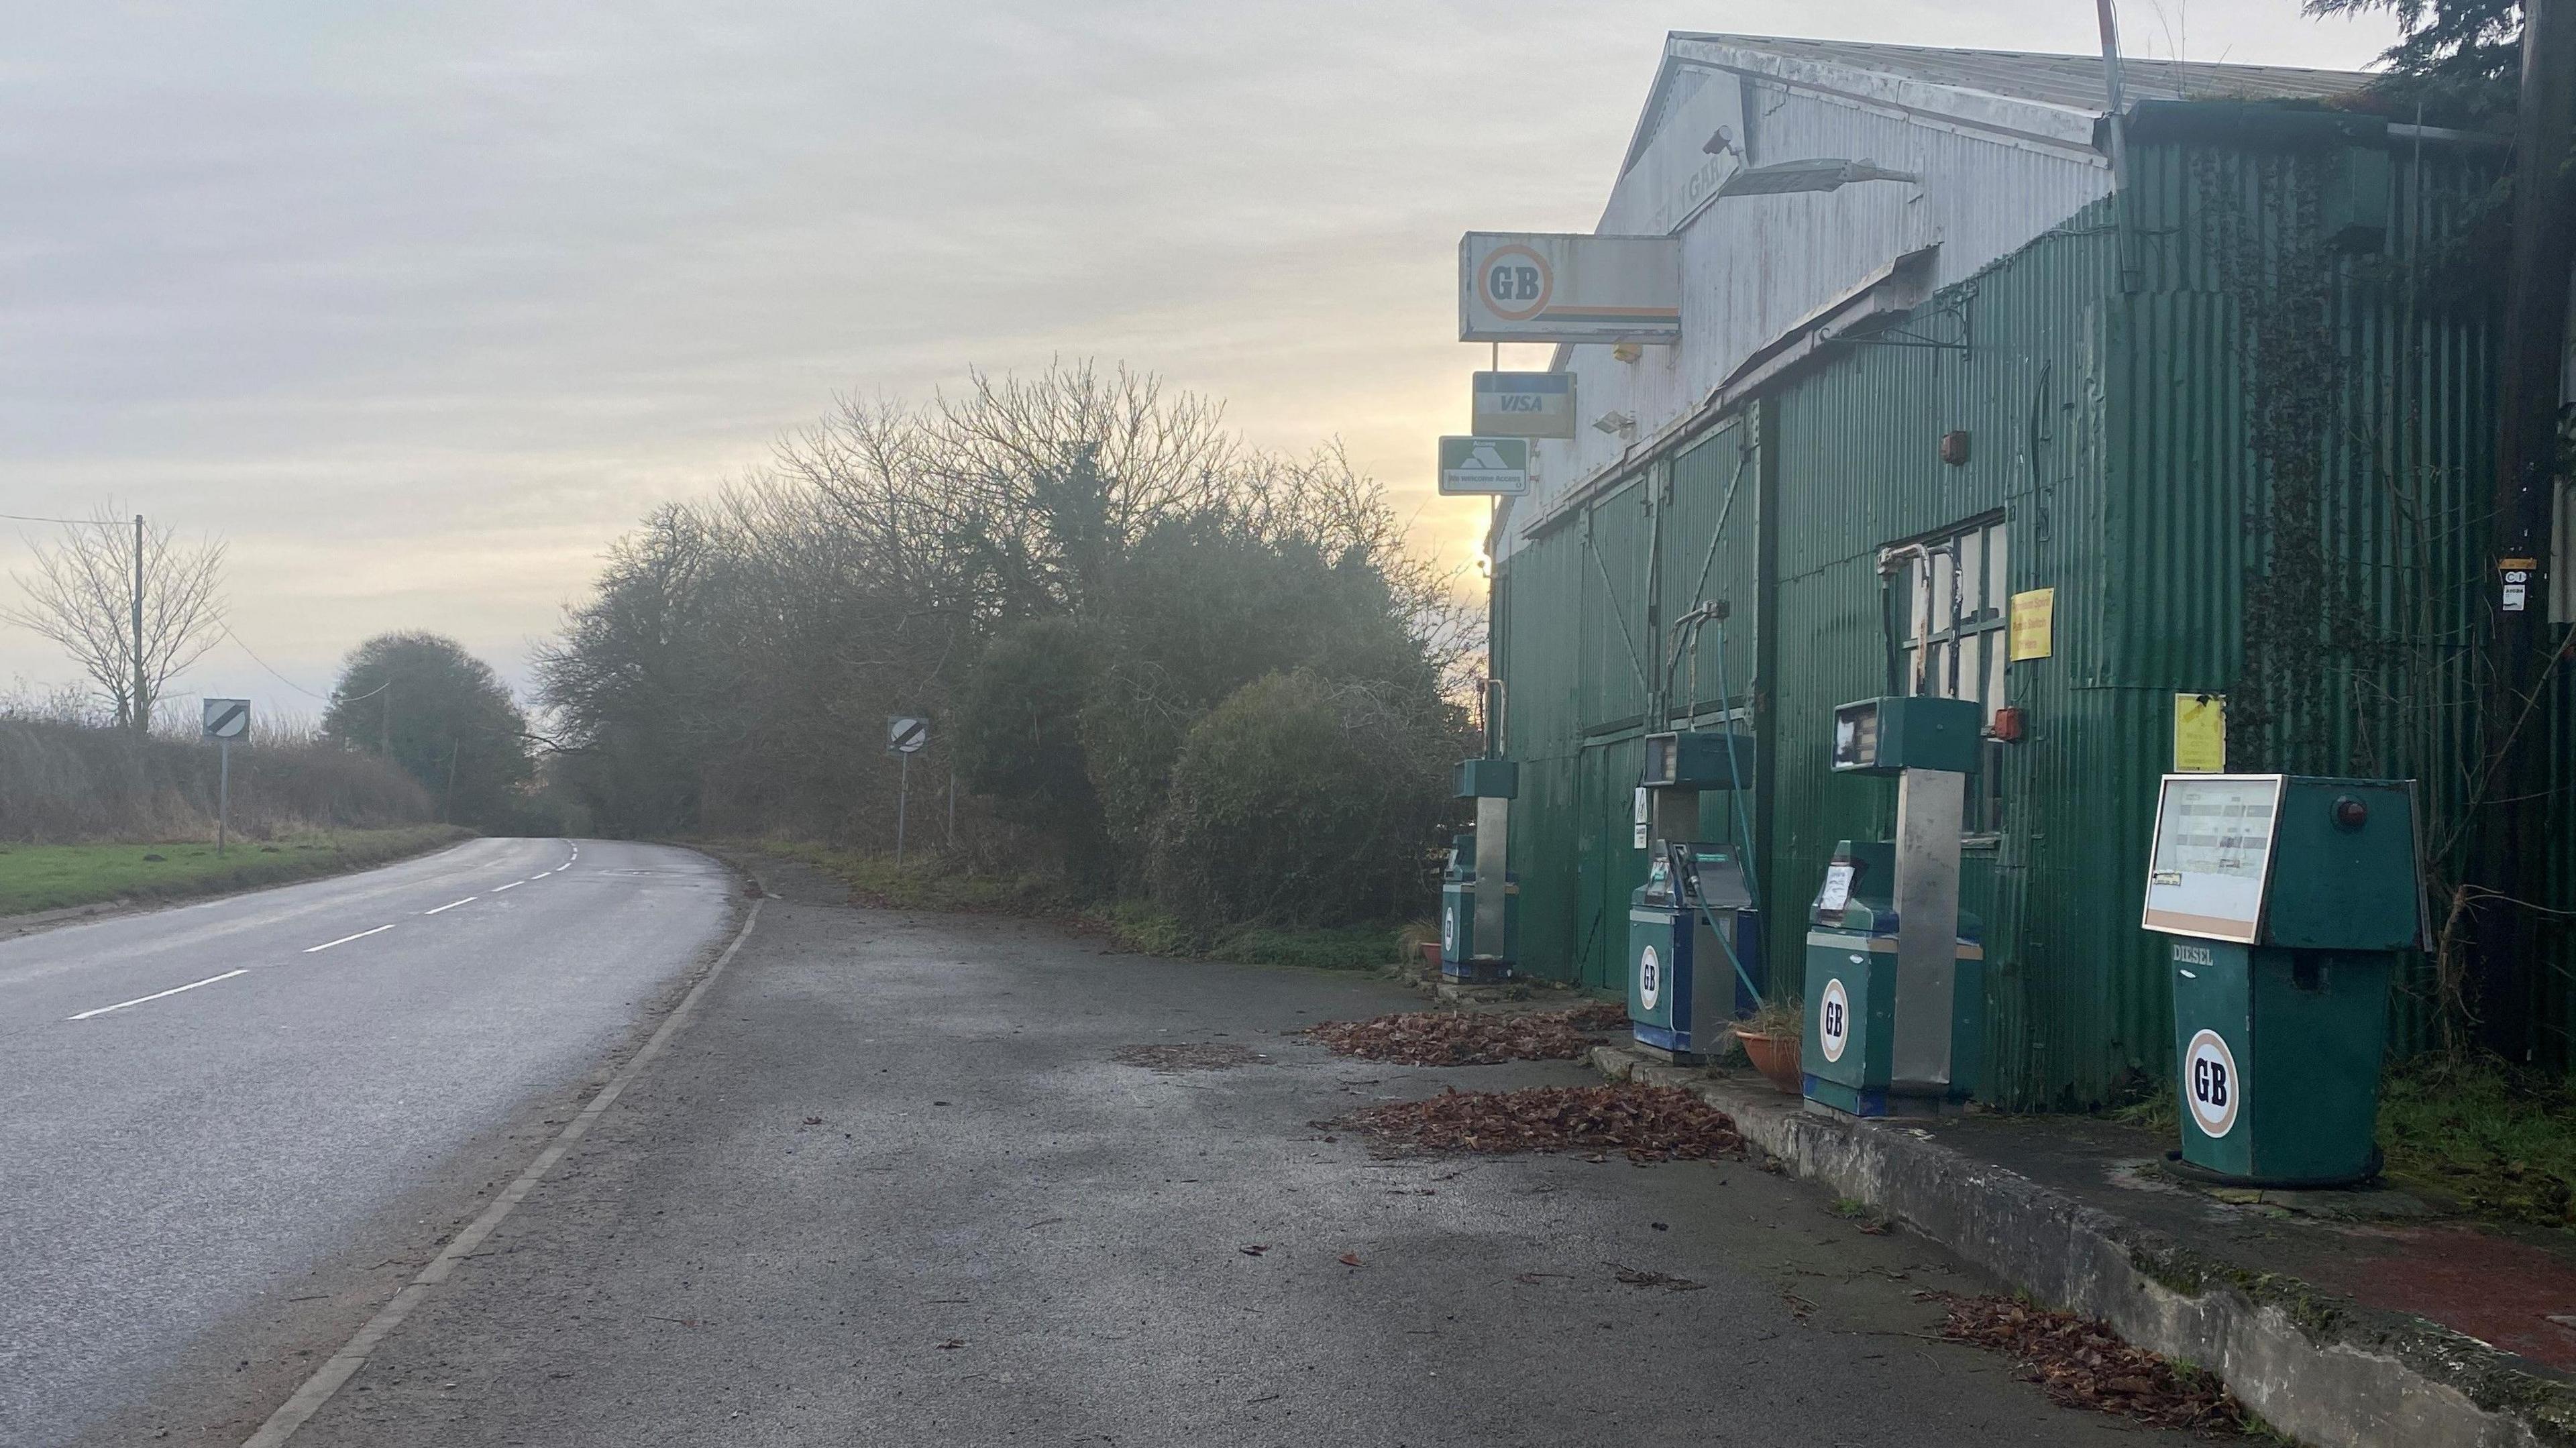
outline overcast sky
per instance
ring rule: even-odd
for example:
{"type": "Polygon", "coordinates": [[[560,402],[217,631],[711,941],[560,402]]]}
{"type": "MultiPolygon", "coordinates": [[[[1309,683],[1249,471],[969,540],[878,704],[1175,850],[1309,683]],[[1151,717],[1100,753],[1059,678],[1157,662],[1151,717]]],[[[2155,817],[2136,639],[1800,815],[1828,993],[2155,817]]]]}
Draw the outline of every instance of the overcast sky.
{"type": "MultiPolygon", "coordinates": [[[[1254,442],[1298,449],[1335,435],[1418,516],[1422,545],[1469,557],[1483,509],[1430,498],[1430,438],[1465,426],[1466,378],[1485,350],[1455,342],[1455,241],[1465,228],[1591,229],[1670,28],[2071,52],[2095,46],[2089,0],[1119,4],[1100,0],[350,5],[345,0],[17,4],[0,61],[0,513],[82,514],[102,498],[230,542],[232,626],[287,680],[322,693],[351,645],[388,627],[450,632],[522,683],[529,647],[585,589],[603,547],[659,500],[701,493],[762,463],[771,439],[849,393],[924,396],[972,367],[1032,368],[1059,354],[1122,360],[1223,399],[1254,442]]],[[[2357,68],[2389,41],[2386,23],[2303,20],[2294,0],[2125,0],[2126,42],[2146,54],[2357,68]]],[[[319,711],[225,643],[181,687],[319,711]]],[[[0,687],[71,676],[46,643],[0,623],[0,687]]],[[[0,523],[0,569],[24,566],[27,525],[0,523]]]]}

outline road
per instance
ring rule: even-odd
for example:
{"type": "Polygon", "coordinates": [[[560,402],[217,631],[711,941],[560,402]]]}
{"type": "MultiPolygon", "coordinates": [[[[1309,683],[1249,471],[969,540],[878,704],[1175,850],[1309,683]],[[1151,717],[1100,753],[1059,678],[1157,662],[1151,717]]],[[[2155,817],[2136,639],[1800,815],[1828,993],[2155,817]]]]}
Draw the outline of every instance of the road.
{"type": "Polygon", "coordinates": [[[182,1403],[188,1438],[232,1442],[307,1370],[309,1354],[335,1346],[508,1173],[721,939],[732,908],[726,874],[704,856],[666,847],[564,840],[482,840],[381,870],[0,940],[0,1444],[142,1441],[138,1414],[182,1403]]]}
{"type": "Polygon", "coordinates": [[[1636,1165],[1569,1158],[1384,1159],[1322,1121],[1377,1100],[1469,1087],[1589,1081],[1571,1062],[1419,1071],[1334,1058],[1295,1033],[1312,1022],[1419,1005],[1395,985],[1346,975],[1146,959],[1033,924],[855,909],[763,867],[773,899],[677,1033],[548,1179],[437,1288],[294,1437],[291,1448],[733,1445],[1606,1445],[1685,1439],[1821,1448],[2182,1443],[2048,1403],[1997,1358],[1937,1338],[1935,1292],[1995,1288],[1920,1238],[1863,1233],[1810,1187],[1739,1162],[1636,1165]],[[1128,1045],[1246,1046],[1255,1057],[1229,1069],[1164,1074],[1117,1059],[1128,1045]],[[1621,1267],[1687,1280],[1682,1286],[1623,1283],[1621,1267]]]}

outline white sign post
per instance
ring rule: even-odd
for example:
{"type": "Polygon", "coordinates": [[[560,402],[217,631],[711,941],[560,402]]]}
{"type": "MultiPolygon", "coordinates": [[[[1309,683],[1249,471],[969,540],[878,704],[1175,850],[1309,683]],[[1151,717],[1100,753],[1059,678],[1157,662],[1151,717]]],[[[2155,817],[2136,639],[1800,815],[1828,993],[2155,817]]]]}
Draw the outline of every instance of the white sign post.
{"type": "Polygon", "coordinates": [[[1529,443],[1524,437],[1445,436],[1439,439],[1439,492],[1444,495],[1488,495],[1521,496],[1529,491],[1529,443]]]}
{"type": "Polygon", "coordinates": [[[219,744],[219,766],[218,855],[225,853],[228,843],[229,749],[233,741],[246,737],[249,721],[249,701],[241,699],[203,698],[200,735],[219,744]]]}
{"type": "Polygon", "coordinates": [[[905,852],[905,837],[908,809],[908,775],[910,758],[927,745],[928,719],[914,716],[894,716],[889,719],[887,750],[899,757],[899,779],[896,864],[900,870],[905,852]]]}

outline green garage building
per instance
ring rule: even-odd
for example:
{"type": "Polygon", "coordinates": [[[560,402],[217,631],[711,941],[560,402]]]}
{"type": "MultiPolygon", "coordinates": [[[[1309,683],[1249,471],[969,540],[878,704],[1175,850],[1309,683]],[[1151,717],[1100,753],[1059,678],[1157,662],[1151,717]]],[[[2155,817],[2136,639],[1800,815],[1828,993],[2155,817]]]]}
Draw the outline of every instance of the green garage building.
{"type": "MultiPolygon", "coordinates": [[[[1536,487],[1495,515],[1492,652],[1507,698],[1502,742],[1521,768],[1511,856],[1522,887],[1522,970],[1607,988],[1621,985],[1627,899],[1645,873],[1630,822],[1645,733],[1734,722],[1757,737],[1758,783],[1741,818],[1711,809],[1704,835],[1747,838],[1773,982],[1796,988],[1806,910],[1836,841],[1892,833],[1892,792],[1828,769],[1829,713],[1838,702],[1914,688],[1984,703],[1993,737],[1970,793],[1961,904],[1987,922],[1987,1097],[2011,1107],[2085,1108],[2170,1071],[2171,1029],[2161,941],[2137,928],[2157,778],[2174,764],[2179,706],[2223,697],[2228,768],[2419,778],[2439,925],[2481,730],[2476,641],[2485,626],[2498,296],[2478,250],[2483,209],[2508,156],[2492,139],[2388,121],[2350,99],[2367,78],[2330,72],[2131,63],[2125,112],[2108,118],[2098,59],[1674,34],[1599,230],[1680,238],[1685,320],[1676,345],[1560,347],[1587,427],[1536,447],[1536,487]],[[1793,194],[1727,194],[1731,170],[1794,160],[1854,160],[1893,178],[1793,194]]],[[[2555,764],[2547,907],[2576,909],[2576,831],[2564,806],[2576,767],[2576,667],[2562,667],[2538,716],[2555,764]]],[[[2561,1050],[2576,1020],[2576,952],[2561,929],[2521,1006],[2561,1050]]],[[[2421,1041],[2443,972],[2417,959],[2391,1018],[2398,1049],[2421,1041]]],[[[2547,639],[2563,645],[2572,603],[2560,569],[2547,639]]]]}

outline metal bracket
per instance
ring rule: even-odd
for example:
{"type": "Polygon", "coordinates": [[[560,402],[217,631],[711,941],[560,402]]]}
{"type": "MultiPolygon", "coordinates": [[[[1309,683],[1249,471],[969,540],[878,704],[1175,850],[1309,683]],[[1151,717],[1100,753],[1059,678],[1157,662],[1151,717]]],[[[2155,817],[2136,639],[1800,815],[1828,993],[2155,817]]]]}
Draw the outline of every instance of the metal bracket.
{"type": "Polygon", "coordinates": [[[1852,345],[1964,352],[1972,350],[1971,328],[1966,312],[1962,309],[1941,314],[1956,318],[1960,335],[1957,340],[1947,340],[1915,331],[1910,326],[1900,325],[1861,337],[1834,339],[1848,342],[1852,345]]]}
{"type": "Polygon", "coordinates": [[[1974,328],[1966,305],[1976,299],[1973,287],[1964,290],[1947,305],[1929,313],[1909,314],[1906,321],[1858,335],[1826,334],[1825,339],[1858,347],[1870,346],[1964,352],[1972,350],[1974,328]],[[1956,340],[1935,336],[1928,330],[1917,330],[1917,323],[1928,324],[1946,317],[1955,324],[1956,340]]]}

